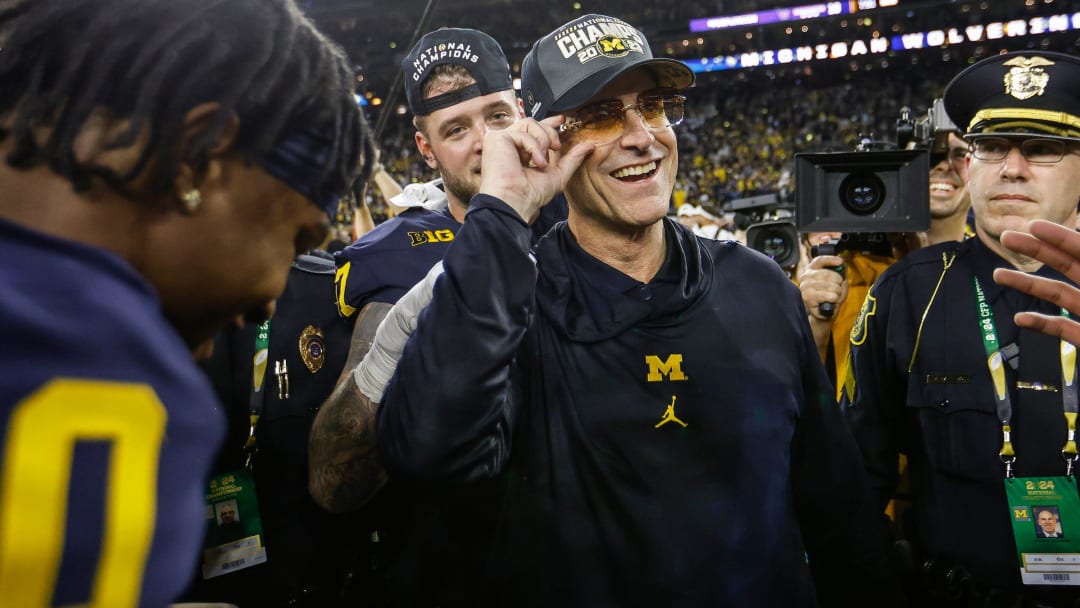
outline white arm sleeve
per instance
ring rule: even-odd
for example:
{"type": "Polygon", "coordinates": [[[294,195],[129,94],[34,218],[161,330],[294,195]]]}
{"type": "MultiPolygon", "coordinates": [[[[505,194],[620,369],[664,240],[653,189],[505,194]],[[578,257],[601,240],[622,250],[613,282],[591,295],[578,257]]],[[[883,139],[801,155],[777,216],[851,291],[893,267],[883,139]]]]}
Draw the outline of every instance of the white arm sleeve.
{"type": "Polygon", "coordinates": [[[353,373],[353,378],[360,391],[375,403],[381,402],[387,384],[392,376],[407,340],[415,329],[419,314],[431,300],[434,282],[444,272],[441,260],[392,307],[377,329],[372,346],[353,373]]]}

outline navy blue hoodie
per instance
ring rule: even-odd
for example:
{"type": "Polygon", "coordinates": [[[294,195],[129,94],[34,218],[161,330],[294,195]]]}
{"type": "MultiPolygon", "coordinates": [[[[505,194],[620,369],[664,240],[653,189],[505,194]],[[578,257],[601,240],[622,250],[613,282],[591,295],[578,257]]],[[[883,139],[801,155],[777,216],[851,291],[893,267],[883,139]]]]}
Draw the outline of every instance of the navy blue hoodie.
{"type": "Polygon", "coordinates": [[[844,584],[841,579],[872,580],[865,575],[881,563],[879,521],[864,508],[869,504],[858,454],[842,423],[812,337],[798,291],[773,261],[737,244],[699,239],[675,222],[664,220],[667,258],[656,277],[644,285],[594,259],[580,248],[565,224],[558,225],[529,256],[529,228],[502,201],[481,195],[473,199],[465,224],[444,258],[445,275],[436,282],[432,304],[422,313],[379,410],[377,430],[382,457],[393,475],[428,483],[499,481],[501,503],[476,507],[498,509],[495,537],[483,574],[483,595],[475,603],[505,606],[815,606],[812,568],[822,593],[858,593],[859,584],[844,584]]]}

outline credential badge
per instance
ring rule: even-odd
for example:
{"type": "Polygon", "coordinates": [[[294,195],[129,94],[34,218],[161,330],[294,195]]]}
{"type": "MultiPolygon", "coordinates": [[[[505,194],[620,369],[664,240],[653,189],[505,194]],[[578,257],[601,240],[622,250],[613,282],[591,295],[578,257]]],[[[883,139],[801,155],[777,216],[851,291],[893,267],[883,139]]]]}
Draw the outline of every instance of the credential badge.
{"type": "Polygon", "coordinates": [[[315,373],[319,371],[323,365],[325,360],[325,342],[322,330],[310,325],[301,332],[299,343],[299,348],[302,361],[311,373],[315,373]]]}
{"type": "Polygon", "coordinates": [[[1041,68],[1055,63],[1041,57],[1018,57],[1005,62],[1003,65],[1011,67],[1004,77],[1005,92],[1019,100],[1024,100],[1044,94],[1050,76],[1041,68]]]}

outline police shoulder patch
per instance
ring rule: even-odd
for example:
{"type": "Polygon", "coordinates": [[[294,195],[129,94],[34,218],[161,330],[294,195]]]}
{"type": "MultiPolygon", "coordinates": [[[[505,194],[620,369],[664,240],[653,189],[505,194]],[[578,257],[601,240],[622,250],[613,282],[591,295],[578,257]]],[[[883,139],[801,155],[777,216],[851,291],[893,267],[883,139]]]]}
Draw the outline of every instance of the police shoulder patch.
{"type": "Polygon", "coordinates": [[[858,316],[852,328],[850,335],[851,344],[854,346],[862,345],[865,341],[868,331],[867,326],[870,318],[876,314],[876,299],[871,290],[867,295],[863,303],[858,316]]]}

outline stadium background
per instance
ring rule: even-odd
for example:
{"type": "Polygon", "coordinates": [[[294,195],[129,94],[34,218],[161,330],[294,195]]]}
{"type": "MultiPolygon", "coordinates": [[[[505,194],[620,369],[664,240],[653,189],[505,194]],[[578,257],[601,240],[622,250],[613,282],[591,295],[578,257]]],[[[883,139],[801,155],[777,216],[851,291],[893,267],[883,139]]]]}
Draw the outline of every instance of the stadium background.
{"type": "MultiPolygon", "coordinates": [[[[357,94],[372,124],[382,124],[379,140],[386,169],[402,185],[436,177],[416,154],[411,125],[397,73],[415,32],[429,18],[424,32],[440,27],[472,27],[489,33],[505,48],[515,78],[533,41],[576,16],[593,12],[619,17],[639,27],[652,42],[654,55],[686,60],[698,74],[696,86],[688,92],[687,119],[677,130],[680,142],[680,169],[672,206],[688,201],[716,209],[731,199],[774,192],[789,200],[793,191],[793,155],[799,152],[851,151],[861,133],[879,140],[893,140],[901,106],[922,115],[955,74],[979,59],[1004,50],[1038,49],[1080,54],[1080,0],[985,0],[963,1],[869,0],[815,3],[810,0],[678,0],[667,4],[649,0],[558,0],[554,2],[525,2],[521,0],[439,0],[429,9],[427,0],[301,0],[301,6],[329,36],[342,45],[357,70],[357,94]],[[691,21],[708,19],[721,30],[691,31],[691,21]]],[[[377,222],[385,217],[385,205],[376,189],[369,189],[368,204],[377,222]]],[[[352,218],[339,216],[343,238],[352,218]]]]}

